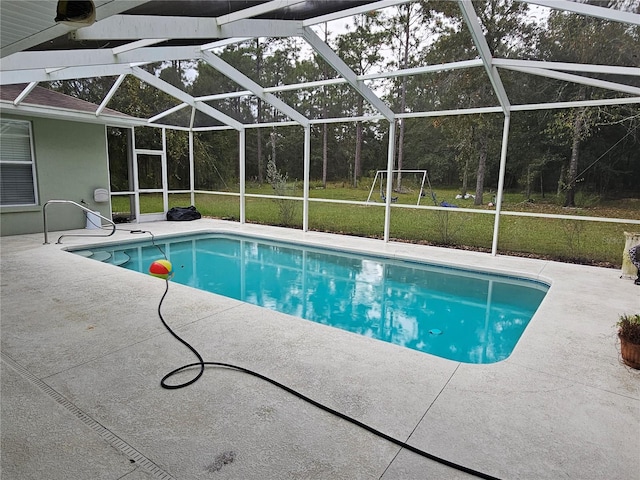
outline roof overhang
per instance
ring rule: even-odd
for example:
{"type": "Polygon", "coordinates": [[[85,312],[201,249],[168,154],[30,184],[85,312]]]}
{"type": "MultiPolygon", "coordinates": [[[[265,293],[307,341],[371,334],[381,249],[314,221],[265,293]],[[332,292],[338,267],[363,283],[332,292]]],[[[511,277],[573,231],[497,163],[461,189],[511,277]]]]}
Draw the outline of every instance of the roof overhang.
{"type": "Polygon", "coordinates": [[[119,115],[103,114],[97,115],[87,112],[78,111],[73,109],[22,103],[18,107],[11,102],[4,100],[0,102],[0,115],[11,114],[21,116],[55,119],[60,120],[99,124],[122,127],[143,126],[148,126],[147,120],[119,115]]]}

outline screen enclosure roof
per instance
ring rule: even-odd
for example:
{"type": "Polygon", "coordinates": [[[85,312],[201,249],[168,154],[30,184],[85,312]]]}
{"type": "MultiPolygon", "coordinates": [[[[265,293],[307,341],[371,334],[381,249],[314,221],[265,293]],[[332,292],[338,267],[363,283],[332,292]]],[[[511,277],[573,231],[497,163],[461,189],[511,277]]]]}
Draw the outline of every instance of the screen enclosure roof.
{"type": "MultiPolygon", "coordinates": [[[[341,58],[317,33],[317,28],[324,23],[342,21],[356,15],[410,3],[414,0],[93,0],[96,21],[91,24],[56,22],[57,0],[4,0],[0,2],[1,36],[0,81],[2,86],[12,85],[13,92],[20,84],[19,93],[3,96],[0,104],[3,112],[28,112],[34,115],[51,116],[79,115],[71,108],[52,108],[32,100],[32,93],[39,84],[55,81],[110,76],[117,80],[96,110],[90,114],[91,120],[112,124],[165,126],[162,120],[184,107],[192,110],[191,123],[181,128],[208,127],[194,124],[196,113],[209,120],[209,128],[229,128],[240,130],[258,125],[243,123],[211,105],[211,97],[195,97],[178,87],[162,80],[143,68],[149,64],[181,60],[205,62],[239,86],[234,92],[218,93],[215,98],[242,94],[258,97],[279,112],[286,121],[280,123],[306,126],[323,120],[306,117],[293,105],[285,103],[278,95],[280,91],[322,86],[323,81],[291,85],[263,85],[251,79],[216,55],[215,51],[226,45],[264,37],[295,37],[301,39],[334,70],[335,78],[324,82],[344,82],[366,101],[370,114],[360,120],[389,121],[408,117],[454,115],[473,113],[504,113],[526,110],[640,103],[640,59],[633,65],[597,65],[495,57],[483,33],[483,27],[472,2],[468,0],[456,0],[474,44],[476,54],[474,58],[392,71],[380,71],[367,75],[356,75],[341,58]],[[368,82],[375,80],[426,74],[465,68],[478,68],[490,83],[495,99],[495,104],[475,108],[440,111],[396,112],[368,82]],[[560,103],[514,104],[504,87],[502,77],[504,71],[517,72],[601,88],[609,92],[606,98],[560,103]],[[115,114],[107,106],[128,74],[175,98],[175,106],[150,118],[139,118],[115,114]]],[[[608,7],[609,2],[584,3],[565,0],[515,0],[546,11],[559,10],[620,23],[635,28],[640,26],[640,7],[634,2],[619,2],[621,9],[608,7]]]]}

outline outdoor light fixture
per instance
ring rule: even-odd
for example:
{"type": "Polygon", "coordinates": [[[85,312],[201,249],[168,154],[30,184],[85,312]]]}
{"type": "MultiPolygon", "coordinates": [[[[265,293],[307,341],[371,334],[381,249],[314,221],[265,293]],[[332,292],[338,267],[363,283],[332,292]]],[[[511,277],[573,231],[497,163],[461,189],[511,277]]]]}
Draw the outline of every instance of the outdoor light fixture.
{"type": "Polygon", "coordinates": [[[96,19],[96,15],[95,6],[92,0],[59,0],[57,4],[55,22],[62,23],[70,26],[79,28],[88,26],[94,23],[96,19]]]}

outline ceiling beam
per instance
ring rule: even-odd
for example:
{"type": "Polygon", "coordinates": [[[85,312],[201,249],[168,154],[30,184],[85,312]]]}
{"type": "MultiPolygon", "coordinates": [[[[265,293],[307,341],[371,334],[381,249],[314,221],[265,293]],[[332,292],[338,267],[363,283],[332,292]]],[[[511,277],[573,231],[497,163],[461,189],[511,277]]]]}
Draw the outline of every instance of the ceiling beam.
{"type": "Polygon", "coordinates": [[[394,121],[395,117],[394,113],[369,87],[364,84],[364,81],[358,79],[356,75],[340,57],[308,27],[305,27],[303,37],[321,57],[345,79],[354,89],[389,121],[394,121]]]}
{"type": "Polygon", "coordinates": [[[111,49],[114,55],[118,55],[125,52],[161,43],[169,39],[148,39],[140,40],[125,44],[111,49]]]}
{"type": "Polygon", "coordinates": [[[363,5],[316,17],[309,19],[303,21],[303,26],[307,27],[340,19],[368,12],[412,2],[416,0],[380,0],[378,1],[363,5]]]}
{"type": "Polygon", "coordinates": [[[301,35],[302,21],[246,19],[223,25],[218,25],[215,19],[206,17],[157,16],[149,15],[115,15],[103,21],[76,31],[70,36],[74,40],[82,41],[93,40],[129,40],[136,41],[140,39],[153,38],[206,39],[240,37],[246,36],[253,37],[263,36],[278,37],[297,36],[301,35]]]}
{"type": "Polygon", "coordinates": [[[201,45],[200,49],[204,51],[205,50],[210,50],[227,46],[229,45],[241,43],[253,39],[250,37],[240,37],[236,38],[231,38],[215,41],[207,44],[201,45]]]}
{"type": "Polygon", "coordinates": [[[565,11],[598,18],[606,20],[619,22],[634,25],[640,25],[640,15],[629,12],[622,11],[611,8],[602,7],[574,1],[560,0],[515,0],[520,2],[533,4],[558,10],[565,11]]]}
{"type": "Polygon", "coordinates": [[[275,20],[247,19],[220,26],[220,38],[245,37],[249,37],[253,38],[262,37],[268,37],[281,38],[301,36],[303,27],[303,21],[287,20],[275,20]]]}
{"type": "Polygon", "coordinates": [[[498,71],[493,65],[493,57],[481,27],[475,10],[470,0],[458,0],[458,4],[461,10],[465,21],[470,31],[473,41],[477,48],[494,91],[505,114],[508,114],[510,110],[510,103],[498,71]]]}
{"type": "Polygon", "coordinates": [[[222,25],[257,16],[276,10],[289,7],[303,2],[306,0],[274,0],[269,2],[244,9],[225,15],[216,18],[218,25],[222,25]]]}
{"type": "Polygon", "coordinates": [[[453,62],[403,69],[396,70],[388,72],[381,72],[357,76],[359,80],[371,80],[385,78],[392,78],[441,72],[446,71],[483,66],[483,61],[480,59],[469,60],[453,62]]]}
{"type": "Polygon", "coordinates": [[[512,66],[503,68],[535,75],[550,78],[581,84],[634,95],[640,95],[640,88],[631,86],[592,78],[556,71],[537,68],[521,67],[515,67],[512,66]]]}
{"type": "MultiPolygon", "coordinates": [[[[181,103],[177,105],[148,119],[148,123],[153,123],[160,119],[165,117],[171,114],[181,110],[189,106],[187,103],[181,103]]],[[[191,116],[192,118],[196,107],[192,107],[192,112],[191,116]]]]}
{"type": "Polygon", "coordinates": [[[105,65],[85,67],[73,67],[53,70],[48,74],[46,69],[15,70],[7,71],[2,71],[0,78],[0,85],[8,85],[29,82],[45,82],[98,77],[107,76],[116,76],[130,73],[131,64],[117,64],[113,65],[105,65]]]}
{"type": "Polygon", "coordinates": [[[245,75],[227,63],[219,57],[210,52],[205,51],[201,53],[204,60],[215,69],[244,88],[264,101],[268,103],[281,112],[305,127],[309,125],[309,120],[293,108],[271,93],[266,93],[262,87],[245,75]]]}
{"type": "Polygon", "coordinates": [[[15,106],[12,102],[0,101],[0,113],[4,114],[10,113],[18,115],[30,115],[42,118],[52,118],[70,121],[76,121],[84,123],[103,124],[114,126],[124,126],[128,127],[135,126],[148,126],[146,120],[131,116],[104,114],[97,116],[92,112],[82,112],[65,108],[53,107],[46,107],[39,105],[25,103],[15,106]]]}
{"type": "MultiPolygon", "coordinates": [[[[28,83],[34,81],[38,82],[104,76],[120,75],[129,71],[130,64],[113,64],[92,66],[70,67],[61,72],[65,67],[43,69],[43,68],[24,70],[9,70],[3,71],[0,77],[0,84],[28,83]]],[[[492,62],[493,66],[501,68],[518,67],[526,67],[542,69],[630,76],[640,76],[640,68],[602,65],[510,59],[493,58],[492,62]]],[[[384,72],[380,72],[357,76],[357,80],[371,80],[429,73],[481,66],[484,64],[480,58],[466,61],[455,62],[384,72]]],[[[324,85],[347,83],[342,77],[320,81],[265,87],[264,91],[269,93],[281,91],[320,87],[324,85]]],[[[208,45],[207,48],[213,48],[221,45],[217,43],[208,45]]],[[[231,92],[227,95],[238,95],[238,92],[231,92]]],[[[182,54],[177,54],[178,59],[182,59],[182,54]]],[[[217,94],[222,99],[226,94],[217,94]]],[[[247,91],[243,95],[252,93],[247,91]]],[[[189,52],[194,51],[189,47],[189,52]]],[[[247,39],[235,39],[239,41],[247,39]]],[[[233,40],[227,40],[224,44],[233,40]]]]}
{"type": "Polygon", "coordinates": [[[131,73],[144,82],[193,107],[221,122],[226,125],[228,125],[239,131],[243,129],[242,124],[236,120],[202,102],[195,100],[192,96],[181,90],[138,67],[132,67],[131,73]]]}
{"type": "MultiPolygon", "coordinates": [[[[356,76],[357,80],[372,80],[384,78],[391,78],[432,73],[474,67],[480,67],[484,64],[480,58],[471,60],[418,67],[406,69],[395,70],[390,72],[380,72],[356,76]]],[[[339,85],[347,83],[346,79],[339,77],[337,78],[306,82],[301,83],[280,85],[269,87],[264,87],[264,91],[269,93],[276,92],[296,90],[316,88],[328,85],[339,85]]],[[[243,96],[251,94],[249,91],[236,91],[205,96],[201,97],[204,101],[243,96]]]]}
{"type": "Polygon", "coordinates": [[[584,107],[607,106],[623,105],[636,104],[640,104],[640,97],[628,97],[624,98],[601,99],[591,100],[587,100],[563,102],[555,102],[532,104],[513,105],[512,111],[526,111],[541,110],[558,109],[579,108],[584,107]]]}
{"type": "Polygon", "coordinates": [[[20,52],[0,60],[0,71],[23,70],[68,67],[81,67],[118,64],[128,64],[142,62],[147,63],[177,60],[199,59],[201,50],[199,46],[183,46],[179,47],[147,47],[125,52],[115,56],[110,49],[88,49],[20,52]]]}
{"type": "Polygon", "coordinates": [[[609,65],[583,64],[572,63],[528,60],[493,58],[493,65],[497,67],[521,67],[536,68],[548,70],[554,70],[569,71],[589,73],[597,73],[613,75],[640,76],[640,68],[636,67],[628,67],[609,65]]]}
{"type": "Polygon", "coordinates": [[[77,41],[96,40],[130,40],[134,41],[147,38],[176,38],[176,32],[180,32],[180,38],[215,38],[221,33],[215,19],[205,17],[199,18],[172,16],[135,15],[115,15],[109,18],[77,31],[73,34],[72,39],[77,41]]]}

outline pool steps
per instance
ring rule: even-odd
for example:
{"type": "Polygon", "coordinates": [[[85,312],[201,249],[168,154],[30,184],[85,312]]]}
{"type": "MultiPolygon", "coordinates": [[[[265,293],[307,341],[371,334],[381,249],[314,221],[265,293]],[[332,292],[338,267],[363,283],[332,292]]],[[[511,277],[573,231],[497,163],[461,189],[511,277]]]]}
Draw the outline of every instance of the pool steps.
{"type": "Polygon", "coordinates": [[[80,251],[74,251],[73,253],[80,255],[84,257],[89,258],[100,261],[106,263],[111,263],[117,266],[121,266],[128,262],[130,258],[126,258],[114,259],[112,252],[101,250],[97,251],[85,250],[80,251]]]}

